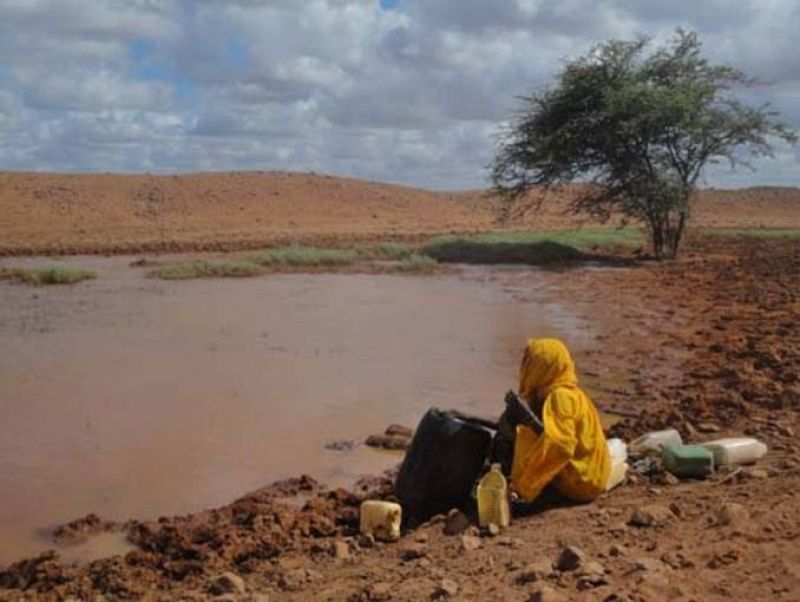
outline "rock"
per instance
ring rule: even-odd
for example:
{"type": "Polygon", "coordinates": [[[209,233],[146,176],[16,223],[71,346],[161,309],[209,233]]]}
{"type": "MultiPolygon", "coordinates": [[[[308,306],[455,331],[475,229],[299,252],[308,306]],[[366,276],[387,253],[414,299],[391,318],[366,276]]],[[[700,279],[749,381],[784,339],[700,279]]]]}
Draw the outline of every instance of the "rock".
{"type": "Polygon", "coordinates": [[[744,478],[756,480],[761,480],[769,478],[769,473],[766,469],[760,468],[748,468],[741,473],[744,478]]]}
{"type": "Polygon", "coordinates": [[[586,558],[585,552],[576,546],[567,546],[562,551],[555,565],[558,570],[563,571],[574,571],[581,567],[586,558]]]}
{"type": "Polygon", "coordinates": [[[367,446],[391,450],[405,450],[411,441],[407,437],[383,435],[371,435],[366,439],[365,443],[367,446]]]}
{"type": "Polygon", "coordinates": [[[707,567],[711,569],[716,569],[736,563],[740,559],[740,554],[738,550],[733,549],[721,554],[715,554],[707,564],[707,567]]]}
{"type": "Polygon", "coordinates": [[[521,548],[523,544],[522,540],[506,536],[497,537],[496,541],[497,545],[514,548],[521,548]]]}
{"type": "Polygon", "coordinates": [[[608,528],[608,531],[611,535],[618,536],[622,535],[628,531],[628,526],[625,522],[612,523],[608,528]]]}
{"type": "Polygon", "coordinates": [[[462,535],[461,542],[462,549],[467,552],[473,551],[478,549],[481,547],[482,543],[480,538],[473,535],[462,535]]]}
{"type": "Polygon", "coordinates": [[[673,486],[679,484],[680,480],[676,476],[669,472],[666,471],[656,476],[653,480],[658,484],[664,486],[673,486]]]}
{"type": "Polygon", "coordinates": [[[454,508],[449,511],[445,520],[444,533],[447,535],[459,535],[468,529],[471,525],[470,519],[465,514],[459,510],[454,508]]]}
{"type": "Polygon", "coordinates": [[[568,599],[564,595],[551,587],[542,585],[531,593],[529,598],[529,602],[564,602],[568,599]]]}
{"type": "Polygon", "coordinates": [[[682,597],[684,593],[677,580],[673,578],[668,574],[655,572],[647,572],[642,574],[638,577],[637,582],[639,593],[643,600],[675,600],[682,597]]]}
{"type": "Polygon", "coordinates": [[[631,598],[625,594],[621,593],[613,593],[606,596],[603,600],[603,602],[632,602],[631,598]]]}
{"type": "Polygon", "coordinates": [[[525,566],[520,574],[517,578],[517,582],[520,584],[530,583],[543,580],[549,577],[553,574],[553,568],[551,563],[545,560],[541,560],[525,566]]]}
{"type": "Polygon", "coordinates": [[[381,602],[390,600],[392,596],[393,588],[392,584],[384,582],[377,583],[374,583],[367,587],[366,592],[366,599],[370,602],[381,602]]]}
{"type": "Polygon", "coordinates": [[[700,423],[696,425],[696,430],[702,433],[716,433],[720,432],[721,428],[717,425],[713,423],[706,422],[700,423]]]}
{"type": "Polygon", "coordinates": [[[441,581],[434,594],[437,597],[451,597],[457,595],[459,588],[457,583],[451,579],[445,578],[441,580],[441,581]]]}
{"type": "Polygon", "coordinates": [[[657,572],[663,570],[663,566],[662,563],[652,558],[646,557],[641,557],[633,562],[631,566],[631,572],[657,572]]]}
{"type": "Polygon", "coordinates": [[[358,445],[357,441],[351,440],[341,440],[339,441],[332,441],[324,444],[323,447],[328,450],[335,451],[349,451],[353,449],[358,445]]]}
{"type": "Polygon", "coordinates": [[[579,575],[583,576],[588,575],[605,575],[605,568],[599,562],[592,560],[588,560],[581,565],[579,575]]]}
{"type": "Polygon", "coordinates": [[[674,514],[669,507],[659,504],[654,504],[636,508],[627,523],[636,527],[651,527],[663,524],[674,517],[674,514]]]}
{"type": "Polygon", "coordinates": [[[716,526],[731,526],[738,527],[743,526],[748,522],[750,517],[747,508],[739,503],[727,502],[722,505],[717,513],[716,526]]]}
{"type": "Polygon", "coordinates": [[[686,555],[679,552],[665,552],[661,557],[662,562],[674,570],[683,569],[694,568],[695,564],[684,556],[686,555]]]}
{"type": "Polygon", "coordinates": [[[614,557],[619,557],[627,555],[627,549],[624,545],[620,544],[612,544],[609,548],[608,555],[614,557]]]}
{"type": "Polygon", "coordinates": [[[245,593],[246,589],[246,585],[243,579],[238,575],[232,572],[224,572],[209,579],[207,586],[208,591],[215,595],[222,595],[230,593],[239,594],[245,593]]]}
{"type": "Polygon", "coordinates": [[[350,550],[349,545],[346,541],[339,540],[333,543],[332,549],[332,553],[335,558],[339,560],[345,560],[350,558],[350,550]]]}
{"type": "Polygon", "coordinates": [[[579,591],[583,591],[606,585],[607,581],[604,575],[588,575],[579,577],[576,583],[576,587],[579,591]]]}
{"type": "Polygon", "coordinates": [[[413,429],[406,426],[395,424],[390,424],[385,430],[384,434],[388,436],[398,436],[407,438],[411,438],[413,435],[413,429]]]}
{"type": "Polygon", "coordinates": [[[405,561],[409,561],[418,559],[423,557],[427,555],[427,549],[425,545],[416,543],[407,546],[401,553],[401,558],[405,561]]]}
{"type": "Polygon", "coordinates": [[[495,537],[499,535],[500,533],[500,529],[498,525],[494,523],[489,523],[486,531],[489,537],[495,537]]]}
{"type": "Polygon", "coordinates": [[[365,534],[360,534],[357,540],[358,544],[361,548],[373,548],[375,545],[375,538],[373,534],[369,533],[365,534]]]}
{"type": "Polygon", "coordinates": [[[577,584],[577,588],[581,591],[598,587],[607,583],[605,572],[605,568],[599,563],[592,560],[588,560],[583,563],[580,568],[579,577],[577,584]]]}
{"type": "Polygon", "coordinates": [[[283,573],[278,580],[278,587],[283,590],[288,591],[300,591],[308,583],[321,580],[325,577],[318,570],[299,568],[283,573]]]}

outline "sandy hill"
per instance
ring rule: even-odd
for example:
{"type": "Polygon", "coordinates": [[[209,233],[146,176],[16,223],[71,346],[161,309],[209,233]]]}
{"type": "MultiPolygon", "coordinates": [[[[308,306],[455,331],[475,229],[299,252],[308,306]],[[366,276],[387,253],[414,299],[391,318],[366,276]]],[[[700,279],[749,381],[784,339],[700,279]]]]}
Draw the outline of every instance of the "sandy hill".
{"type": "MultiPolygon", "coordinates": [[[[563,214],[569,194],[551,194],[543,211],[529,213],[505,227],[498,224],[501,202],[487,197],[483,191],[440,192],[332,176],[276,172],[237,172],[176,175],[59,174],[0,172],[0,254],[59,253],[239,249],[294,242],[328,244],[354,240],[423,238],[434,234],[480,232],[499,228],[554,229],[574,227],[590,222],[563,214]]],[[[758,188],[732,191],[704,190],[695,211],[695,225],[718,228],[787,227],[800,228],[800,188],[758,188]]]]}

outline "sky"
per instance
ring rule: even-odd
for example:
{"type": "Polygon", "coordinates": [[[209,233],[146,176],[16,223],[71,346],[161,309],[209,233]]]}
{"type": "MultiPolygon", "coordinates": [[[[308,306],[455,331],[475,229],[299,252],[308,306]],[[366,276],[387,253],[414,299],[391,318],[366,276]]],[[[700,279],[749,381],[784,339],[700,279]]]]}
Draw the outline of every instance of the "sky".
{"type": "MultiPolygon", "coordinates": [[[[699,32],[709,58],[736,66],[761,82],[742,94],[753,104],[771,103],[790,127],[800,132],[800,1],[794,0],[343,0],[0,0],[0,170],[169,173],[198,171],[263,170],[315,171],[446,190],[487,186],[488,170],[502,129],[519,105],[518,97],[549,85],[566,59],[580,55],[600,41],[644,34],[665,41],[678,25],[699,32]]],[[[773,159],[758,160],[756,172],[711,166],[703,183],[707,186],[800,185],[800,148],[779,144],[773,159]]]]}

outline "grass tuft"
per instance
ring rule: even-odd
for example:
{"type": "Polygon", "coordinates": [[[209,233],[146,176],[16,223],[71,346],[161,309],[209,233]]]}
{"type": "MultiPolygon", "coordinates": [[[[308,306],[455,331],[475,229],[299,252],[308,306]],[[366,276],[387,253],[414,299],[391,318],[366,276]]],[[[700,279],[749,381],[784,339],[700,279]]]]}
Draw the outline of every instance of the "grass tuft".
{"type": "Polygon", "coordinates": [[[151,274],[158,278],[166,280],[178,280],[204,278],[236,278],[256,276],[262,273],[259,266],[249,261],[211,261],[200,260],[194,261],[170,264],[154,270],[151,274]]]}
{"type": "Polygon", "coordinates": [[[357,249],[319,248],[295,246],[266,250],[251,259],[256,264],[267,267],[303,267],[348,265],[355,262],[361,258],[357,249]]]}
{"type": "Polygon", "coordinates": [[[389,260],[399,261],[407,259],[416,253],[416,249],[409,245],[398,243],[387,242],[373,245],[358,247],[358,251],[362,258],[366,259],[389,260]]]}
{"type": "Polygon", "coordinates": [[[35,286],[44,285],[54,285],[73,284],[78,282],[95,278],[96,274],[89,270],[67,266],[47,266],[49,267],[28,269],[22,268],[7,268],[0,270],[0,279],[5,279],[35,286]]]}
{"type": "Polygon", "coordinates": [[[439,264],[435,259],[429,256],[414,253],[401,260],[395,267],[399,271],[403,272],[424,273],[430,273],[436,270],[439,264]]]}

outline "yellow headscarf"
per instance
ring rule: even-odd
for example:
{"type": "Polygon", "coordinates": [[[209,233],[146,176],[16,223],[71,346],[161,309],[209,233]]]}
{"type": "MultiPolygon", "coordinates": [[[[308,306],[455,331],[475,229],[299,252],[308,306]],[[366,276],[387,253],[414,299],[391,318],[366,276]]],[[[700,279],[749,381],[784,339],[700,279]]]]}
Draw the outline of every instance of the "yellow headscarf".
{"type": "Polygon", "coordinates": [[[577,387],[577,378],[574,363],[567,348],[560,340],[551,338],[535,339],[531,338],[527,343],[520,369],[519,395],[528,402],[532,401],[535,395],[543,399],[554,389],[558,387],[577,387]]]}

